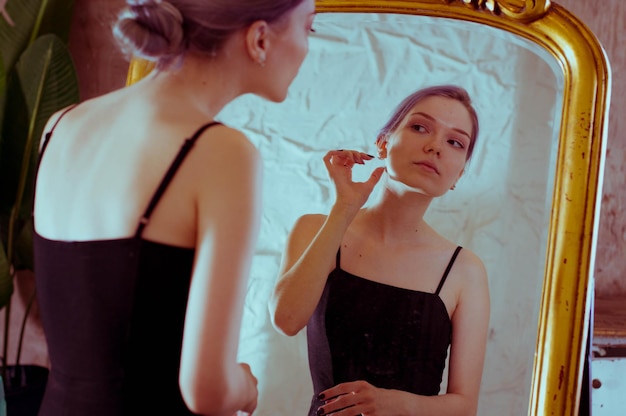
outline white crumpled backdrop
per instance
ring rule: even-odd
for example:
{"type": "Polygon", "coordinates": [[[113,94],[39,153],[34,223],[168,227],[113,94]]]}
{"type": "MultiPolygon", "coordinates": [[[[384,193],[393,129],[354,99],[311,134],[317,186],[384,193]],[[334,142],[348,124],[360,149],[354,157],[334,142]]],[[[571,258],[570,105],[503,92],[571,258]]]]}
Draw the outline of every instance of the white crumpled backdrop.
{"type": "MultiPolygon", "coordinates": [[[[489,340],[478,415],[527,415],[541,290],[558,128],[560,120],[562,79],[549,63],[551,57],[541,56],[522,39],[481,25],[452,20],[402,15],[324,13],[317,16],[310,42],[310,52],[284,103],[270,103],[254,96],[242,96],[223,110],[218,119],[245,132],[262,153],[265,167],[263,220],[246,301],[239,353],[241,360],[249,363],[259,380],[259,404],[255,416],[281,416],[306,415],[312,392],[307,359],[306,330],[289,339],[275,330],[270,321],[267,303],[275,281],[286,236],[298,216],[311,212],[326,213],[334,198],[321,157],[330,149],[349,148],[376,154],[375,135],[400,100],[418,88],[435,84],[458,84],[469,91],[479,114],[481,130],[472,160],[455,190],[434,201],[426,217],[443,234],[478,253],[488,268],[492,305],[489,340]]],[[[359,169],[354,176],[361,181],[380,162],[376,160],[359,169]]]]}

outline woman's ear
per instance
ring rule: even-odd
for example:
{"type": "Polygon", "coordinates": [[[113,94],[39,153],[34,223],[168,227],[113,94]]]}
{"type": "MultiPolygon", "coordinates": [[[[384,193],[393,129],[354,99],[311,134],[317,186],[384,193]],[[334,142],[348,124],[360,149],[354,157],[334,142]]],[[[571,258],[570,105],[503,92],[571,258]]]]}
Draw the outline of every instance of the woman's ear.
{"type": "Polygon", "coordinates": [[[450,190],[454,190],[457,182],[458,182],[458,181],[462,176],[464,172],[464,168],[463,168],[458,175],[458,176],[454,183],[450,189],[450,190]]]}
{"type": "Polygon", "coordinates": [[[246,32],[245,41],[246,47],[248,54],[252,60],[262,66],[264,66],[267,57],[269,46],[269,25],[264,20],[259,20],[252,23],[248,28],[246,32]]]}
{"type": "Polygon", "coordinates": [[[382,159],[386,158],[387,154],[387,135],[381,134],[377,137],[376,144],[378,152],[378,159],[382,159]]]}

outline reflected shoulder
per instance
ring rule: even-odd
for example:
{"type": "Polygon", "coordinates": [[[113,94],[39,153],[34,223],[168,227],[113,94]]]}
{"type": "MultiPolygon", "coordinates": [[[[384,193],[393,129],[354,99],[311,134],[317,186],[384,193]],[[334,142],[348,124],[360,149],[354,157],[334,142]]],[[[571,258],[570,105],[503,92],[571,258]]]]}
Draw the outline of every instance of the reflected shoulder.
{"type": "Polygon", "coordinates": [[[327,215],[323,214],[304,214],[297,219],[293,228],[295,232],[295,230],[303,231],[308,230],[317,232],[322,226],[327,219],[327,215]]]}
{"type": "Polygon", "coordinates": [[[460,251],[458,260],[463,270],[463,272],[470,284],[481,283],[487,283],[487,270],[482,260],[472,250],[465,248],[460,251]]]}

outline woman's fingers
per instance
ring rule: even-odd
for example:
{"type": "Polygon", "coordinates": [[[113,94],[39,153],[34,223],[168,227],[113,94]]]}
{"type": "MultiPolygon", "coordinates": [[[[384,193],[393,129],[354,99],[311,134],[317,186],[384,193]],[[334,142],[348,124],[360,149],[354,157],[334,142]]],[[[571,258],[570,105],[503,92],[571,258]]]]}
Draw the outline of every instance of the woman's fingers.
{"type": "Polygon", "coordinates": [[[354,150],[347,150],[341,149],[339,150],[332,150],[327,153],[324,158],[325,163],[328,167],[332,166],[336,166],[351,167],[355,164],[364,164],[365,160],[370,160],[375,157],[366,153],[354,150]]]}
{"type": "Polygon", "coordinates": [[[370,176],[366,182],[370,189],[373,189],[380,179],[385,171],[385,167],[378,167],[372,172],[370,176]]]}

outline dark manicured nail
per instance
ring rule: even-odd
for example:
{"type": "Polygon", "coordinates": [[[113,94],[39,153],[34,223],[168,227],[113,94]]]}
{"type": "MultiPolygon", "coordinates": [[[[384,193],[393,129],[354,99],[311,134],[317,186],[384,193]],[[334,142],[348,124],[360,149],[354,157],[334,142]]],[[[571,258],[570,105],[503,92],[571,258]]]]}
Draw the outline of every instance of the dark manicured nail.
{"type": "Polygon", "coordinates": [[[319,408],[316,413],[319,416],[323,416],[324,414],[324,410],[320,408],[319,408]]]}
{"type": "Polygon", "coordinates": [[[320,393],[317,398],[319,399],[317,400],[324,400],[325,396],[323,393],[320,393]]]}
{"type": "Polygon", "coordinates": [[[366,155],[373,158],[375,157],[375,156],[368,154],[366,155]]]}

